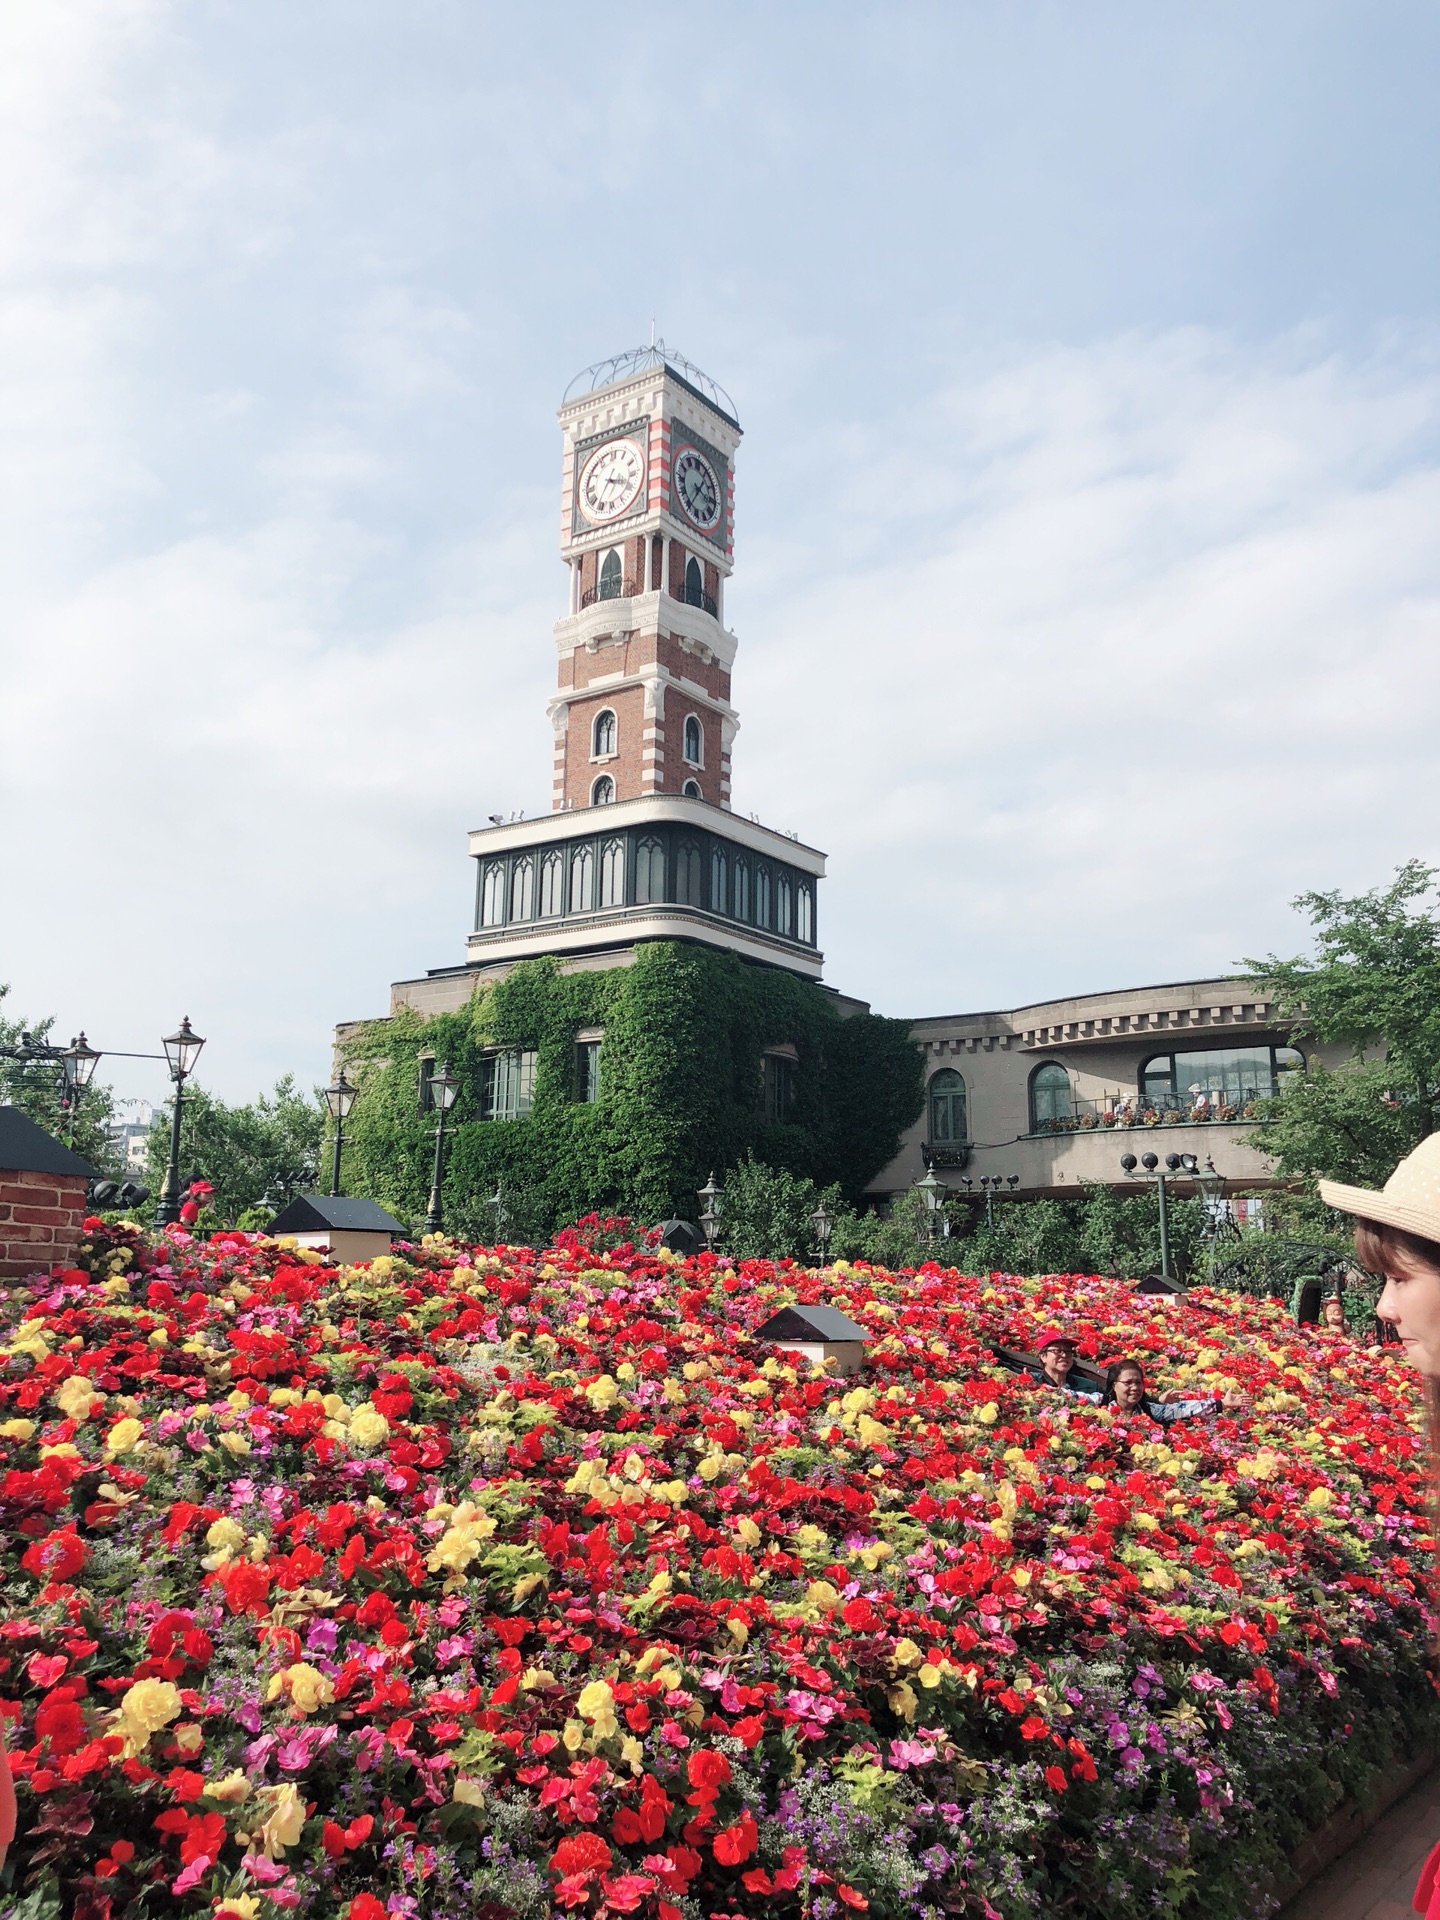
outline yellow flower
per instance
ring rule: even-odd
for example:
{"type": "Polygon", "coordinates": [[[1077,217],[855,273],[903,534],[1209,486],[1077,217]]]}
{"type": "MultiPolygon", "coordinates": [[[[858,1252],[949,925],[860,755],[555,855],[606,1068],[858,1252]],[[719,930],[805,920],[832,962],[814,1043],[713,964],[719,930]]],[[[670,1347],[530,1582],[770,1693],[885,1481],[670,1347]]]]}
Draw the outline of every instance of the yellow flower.
{"type": "Polygon", "coordinates": [[[614,1696],[609,1683],[603,1680],[591,1681],[581,1692],[576,1703],[577,1712],[583,1719],[591,1721],[596,1739],[612,1738],[618,1731],[618,1722],[614,1709],[614,1696]]]}
{"type": "Polygon", "coordinates": [[[615,1403],[619,1396],[619,1391],[616,1381],[608,1373],[600,1376],[585,1387],[585,1395],[592,1408],[599,1410],[607,1409],[615,1403]]]}
{"type": "Polygon", "coordinates": [[[120,1701],[120,1714],[125,1734],[137,1751],[143,1750],[152,1734],[175,1721],[182,1709],[180,1692],[171,1682],[147,1678],[131,1684],[120,1701]]]}
{"type": "Polygon", "coordinates": [[[248,1455],[251,1450],[250,1442],[246,1436],[238,1431],[230,1430],[219,1434],[219,1445],[234,1457],[248,1455]]]}
{"type": "Polygon", "coordinates": [[[1308,1495],[1306,1504],[1310,1509],[1322,1511],[1333,1505],[1335,1498],[1334,1493],[1328,1488],[1321,1486],[1316,1486],[1308,1495]]]}
{"type": "Polygon", "coordinates": [[[257,1831],[264,1853],[272,1859],[299,1843],[305,1820],[305,1804],[292,1783],[288,1782],[262,1790],[258,1798],[269,1809],[257,1831]]]}
{"type": "Polygon", "coordinates": [[[175,1729],[173,1737],[180,1751],[187,1756],[197,1754],[203,1746],[204,1740],[203,1728],[197,1723],[188,1722],[179,1724],[175,1729]]]}
{"type": "Polygon", "coordinates": [[[15,1418],[0,1424],[0,1437],[23,1443],[31,1439],[36,1431],[36,1422],[21,1418],[15,1418]]]}
{"type": "Polygon", "coordinates": [[[235,1769],[212,1784],[207,1784],[204,1791],[206,1797],[229,1805],[239,1805],[249,1796],[250,1784],[246,1775],[241,1769],[235,1769]]]}
{"type": "Polygon", "coordinates": [[[213,1920],[257,1920],[260,1913],[259,1897],[247,1894],[233,1894],[222,1899],[215,1909],[213,1920]]]}
{"type": "Polygon", "coordinates": [[[54,1400],[66,1417],[79,1422],[88,1418],[90,1414],[103,1408],[104,1396],[97,1392],[92,1382],[80,1373],[68,1377],[53,1394],[54,1400]]]}
{"type": "Polygon", "coordinates": [[[349,1421],[348,1436],[351,1446],[362,1451],[370,1451],[382,1444],[390,1432],[389,1420],[368,1401],[356,1408],[349,1421]]]}
{"type": "Polygon", "coordinates": [[[466,1805],[478,1807],[482,1805],[484,1800],[484,1786],[482,1780],[462,1775],[456,1778],[452,1790],[452,1801],[466,1805]]]}
{"type": "Polygon", "coordinates": [[[242,1545],[246,1537],[243,1528],[233,1519],[227,1516],[213,1522],[206,1532],[206,1544],[213,1550],[224,1550],[233,1552],[242,1545]]]}
{"type": "Polygon", "coordinates": [[[274,1675],[267,1690],[267,1699],[272,1700],[287,1692],[297,1713],[306,1717],[335,1698],[333,1682],[309,1663],[297,1662],[274,1675]]]}
{"type": "Polygon", "coordinates": [[[115,1455],[131,1451],[144,1435],[144,1424],[133,1416],[121,1419],[107,1434],[105,1444],[108,1451],[115,1455]]]}

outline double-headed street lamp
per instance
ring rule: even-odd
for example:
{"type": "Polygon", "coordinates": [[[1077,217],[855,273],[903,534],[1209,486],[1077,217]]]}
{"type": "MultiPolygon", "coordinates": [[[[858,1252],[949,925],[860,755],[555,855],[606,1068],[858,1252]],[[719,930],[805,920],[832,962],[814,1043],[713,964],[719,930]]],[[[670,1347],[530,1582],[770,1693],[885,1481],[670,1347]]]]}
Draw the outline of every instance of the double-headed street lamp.
{"type": "Polygon", "coordinates": [[[1173,1152],[1167,1155],[1162,1168],[1156,1153],[1146,1152],[1138,1161],[1135,1155],[1127,1153],[1120,1160],[1121,1169],[1132,1177],[1148,1177],[1156,1181],[1158,1195],[1161,1260],[1161,1278],[1171,1279],[1168,1221],[1167,1179],[1179,1176],[1195,1178],[1199,1171],[1198,1156],[1192,1153],[1180,1154],[1173,1152]]]}
{"type": "Polygon", "coordinates": [[[424,1234],[437,1234],[442,1230],[443,1218],[441,1189],[443,1180],[446,1117],[458,1094],[460,1083],[457,1077],[449,1075],[448,1064],[442,1063],[428,1079],[433,1110],[437,1113],[436,1140],[432,1182],[427,1212],[423,1224],[424,1234]]]}
{"type": "Polygon", "coordinates": [[[328,1111],[335,1122],[330,1197],[340,1197],[340,1190],[343,1125],[351,1110],[358,1090],[349,1084],[342,1069],[335,1084],[324,1091],[328,1111]]]}
{"type": "Polygon", "coordinates": [[[154,1216],[154,1225],[160,1229],[175,1222],[179,1216],[181,1201],[179,1163],[184,1087],[205,1040],[194,1034],[187,1014],[176,1033],[163,1039],[162,1044],[170,1075],[175,1084],[169,1162],[154,1216]]]}
{"type": "Polygon", "coordinates": [[[699,1222],[705,1238],[707,1250],[713,1253],[720,1222],[722,1209],[721,1205],[722,1191],[716,1184],[713,1169],[704,1187],[696,1191],[703,1204],[699,1222]]]}

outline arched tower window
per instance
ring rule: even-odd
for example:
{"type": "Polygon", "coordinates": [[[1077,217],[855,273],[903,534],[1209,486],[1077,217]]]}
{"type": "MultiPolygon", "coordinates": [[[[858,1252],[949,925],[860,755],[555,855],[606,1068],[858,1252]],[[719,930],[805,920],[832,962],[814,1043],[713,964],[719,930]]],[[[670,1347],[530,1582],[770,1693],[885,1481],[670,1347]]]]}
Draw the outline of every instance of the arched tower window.
{"type": "Polygon", "coordinates": [[[684,843],[676,851],[676,897],[679,902],[700,906],[704,905],[703,890],[703,869],[700,848],[691,843],[684,843]]]}
{"type": "Polygon", "coordinates": [[[625,842],[619,839],[613,839],[606,842],[602,851],[600,866],[600,907],[610,907],[623,904],[625,885],[625,842]]]}
{"type": "Polygon", "coordinates": [[[741,855],[735,859],[733,871],[733,891],[732,912],[734,917],[740,920],[749,920],[750,911],[749,869],[748,861],[741,855]]]}
{"type": "Polygon", "coordinates": [[[779,874],[776,883],[776,921],[777,929],[782,935],[791,936],[793,931],[793,893],[791,881],[785,874],[779,874]]]}
{"type": "Polygon", "coordinates": [[[664,901],[665,866],[664,847],[659,839],[648,837],[640,840],[636,855],[636,902],[642,904],[664,901]]]}
{"type": "Polygon", "coordinates": [[[551,917],[563,913],[563,857],[559,849],[553,849],[544,856],[541,868],[539,912],[542,917],[551,917]]]}
{"type": "Polygon", "coordinates": [[[485,863],[481,893],[480,925],[493,926],[503,924],[505,916],[505,871],[503,861],[493,861],[485,863]]]}
{"type": "Polygon", "coordinates": [[[686,779],[681,792],[684,797],[703,798],[703,794],[698,782],[693,779],[686,779]]]}
{"type": "Polygon", "coordinates": [[[685,600],[688,605],[703,606],[704,600],[702,568],[699,563],[693,556],[687,560],[685,571],[685,600]]]}
{"type": "Polygon", "coordinates": [[[615,799],[615,789],[613,780],[607,775],[602,775],[594,782],[591,793],[591,804],[595,806],[612,804],[615,799]]]}
{"type": "Polygon", "coordinates": [[[618,550],[613,548],[606,553],[601,565],[599,574],[598,597],[602,600],[621,596],[623,575],[621,558],[618,550]]]}
{"type": "Polygon", "coordinates": [[[757,865],[754,878],[754,919],[756,924],[763,927],[770,927],[771,882],[769,869],[757,865]]]}
{"type": "Polygon", "coordinates": [[[617,730],[616,716],[613,711],[606,709],[596,715],[593,727],[593,757],[599,758],[612,755],[616,752],[617,730]]]}
{"type": "Polygon", "coordinates": [[[1073,1119],[1074,1105],[1069,1074],[1063,1065],[1053,1061],[1044,1063],[1035,1069],[1030,1081],[1030,1129],[1032,1133],[1054,1131],[1073,1119]]]}
{"type": "Polygon", "coordinates": [[[713,848],[711,856],[711,888],[710,907],[712,912],[723,913],[727,912],[727,872],[725,854],[718,848],[713,848]]]}
{"type": "Polygon", "coordinates": [[[526,856],[516,860],[512,869],[511,884],[510,919],[514,921],[524,921],[532,918],[534,901],[534,866],[530,857],[526,856]]]}
{"type": "Polygon", "coordinates": [[[929,1139],[931,1144],[959,1144],[967,1139],[966,1087],[962,1075],[954,1069],[944,1069],[934,1075],[929,1084],[929,1139]]]}
{"type": "Polygon", "coordinates": [[[683,757],[689,763],[697,767],[703,765],[703,734],[699,720],[694,714],[685,718],[683,734],[683,757]]]}
{"type": "Polygon", "coordinates": [[[570,863],[570,893],[569,908],[572,913],[591,910],[593,900],[594,856],[590,846],[583,846],[572,851],[570,863]]]}
{"type": "Polygon", "coordinates": [[[814,942],[814,906],[813,893],[807,884],[801,883],[797,889],[797,938],[808,945],[814,942]]]}

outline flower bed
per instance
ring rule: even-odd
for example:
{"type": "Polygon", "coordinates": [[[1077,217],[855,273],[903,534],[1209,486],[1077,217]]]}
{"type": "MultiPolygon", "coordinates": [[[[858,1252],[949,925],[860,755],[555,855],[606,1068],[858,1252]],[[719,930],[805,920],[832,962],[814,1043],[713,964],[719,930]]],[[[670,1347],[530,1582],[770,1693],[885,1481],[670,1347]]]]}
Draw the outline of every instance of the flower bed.
{"type": "Polygon", "coordinates": [[[1388,1760],[1437,1730],[1426,1662],[1424,1471],[1412,1382],[1391,1356],[1293,1328],[1272,1305],[1221,1294],[1155,1302],[1111,1281],[780,1269],[571,1245],[542,1255],[434,1245],[354,1271],[239,1235],[155,1242],[118,1228],[93,1234],[88,1272],[63,1272],[12,1292],[0,1328],[0,1492],[7,1543],[0,1693],[23,1809],[5,1911],[104,1920],[126,1915],[333,1916],[747,1915],[1214,1916],[1264,1913],[1286,1849],[1388,1760]],[[1090,1357],[1137,1352],[1176,1390],[1240,1381],[1255,1398],[1245,1416],[1157,1428],[1051,1395],[991,1365],[987,1341],[1023,1347],[1062,1316],[1090,1357]],[[789,1297],[837,1304],[874,1335],[864,1377],[844,1383],[800,1373],[746,1332],[789,1297]]]}

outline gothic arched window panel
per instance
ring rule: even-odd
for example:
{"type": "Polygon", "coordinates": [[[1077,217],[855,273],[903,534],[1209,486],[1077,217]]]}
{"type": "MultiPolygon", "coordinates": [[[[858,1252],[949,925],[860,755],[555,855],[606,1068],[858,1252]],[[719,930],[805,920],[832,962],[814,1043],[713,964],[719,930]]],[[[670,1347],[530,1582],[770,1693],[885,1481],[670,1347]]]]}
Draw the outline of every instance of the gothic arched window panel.
{"type": "Polygon", "coordinates": [[[598,598],[602,600],[612,598],[621,597],[623,580],[621,556],[617,549],[612,548],[605,555],[599,570],[598,598]]]}
{"type": "Polygon", "coordinates": [[[733,873],[732,915],[739,920],[748,920],[750,912],[750,874],[748,861],[742,856],[735,858],[733,873]]]}
{"type": "Polygon", "coordinates": [[[612,907],[624,904],[625,884],[625,842],[620,839],[612,839],[604,843],[600,861],[600,889],[599,906],[612,907]]]}
{"type": "Polygon", "coordinates": [[[690,715],[685,718],[683,733],[683,757],[687,763],[697,766],[703,765],[703,734],[699,719],[694,715],[690,715]]]}
{"type": "Polygon", "coordinates": [[[480,925],[485,926],[503,925],[505,917],[505,873],[503,860],[485,863],[482,879],[480,925]]]}
{"type": "Polygon", "coordinates": [[[693,779],[687,779],[682,789],[682,796],[693,798],[704,798],[698,782],[693,779]]]}
{"type": "Polygon", "coordinates": [[[510,920],[515,921],[526,921],[533,917],[534,895],[534,867],[532,859],[527,855],[516,860],[512,869],[510,895],[510,920]]]}
{"type": "Polygon", "coordinates": [[[615,788],[613,780],[607,775],[602,775],[594,782],[591,793],[591,805],[598,806],[613,804],[615,798],[615,788]]]}
{"type": "Polygon", "coordinates": [[[663,901],[665,896],[665,855],[663,843],[658,838],[646,837],[638,842],[636,857],[636,877],[635,898],[637,903],[650,903],[663,901]]]}
{"type": "Polygon", "coordinates": [[[771,875],[767,868],[757,865],[754,878],[754,920],[757,925],[768,928],[771,923],[771,875]]]}
{"type": "Polygon", "coordinates": [[[553,917],[564,912],[564,861],[562,853],[557,849],[549,852],[543,857],[540,875],[540,899],[539,912],[541,917],[553,917]]]}
{"type": "Polygon", "coordinates": [[[703,866],[700,848],[694,844],[686,842],[677,849],[676,864],[676,901],[698,906],[704,905],[703,884],[703,866]]]}
{"type": "Polygon", "coordinates": [[[612,710],[606,709],[595,715],[592,736],[592,756],[598,758],[613,755],[617,749],[617,727],[616,716],[612,710]]]}
{"type": "Polygon", "coordinates": [[[704,606],[703,575],[699,562],[692,556],[687,560],[685,570],[685,602],[693,606],[704,606]]]}
{"type": "Polygon", "coordinates": [[[792,884],[788,876],[779,874],[776,881],[776,928],[783,936],[790,937],[793,932],[793,895],[792,884]]]}
{"type": "Polygon", "coordinates": [[[967,1114],[965,1081],[960,1073],[953,1069],[944,1069],[933,1076],[929,1084],[929,1139],[931,1144],[961,1144],[967,1139],[967,1114]]]}
{"type": "Polygon", "coordinates": [[[1030,1081],[1030,1129],[1032,1133],[1051,1131],[1071,1121],[1074,1116],[1074,1102],[1069,1073],[1063,1065],[1054,1061],[1044,1063],[1035,1069],[1030,1081]]]}
{"type": "Polygon", "coordinates": [[[814,915],[814,898],[812,890],[809,885],[802,883],[797,887],[797,938],[807,944],[813,944],[815,938],[814,915]]]}
{"type": "Polygon", "coordinates": [[[575,849],[570,859],[570,909],[571,913],[591,910],[593,903],[594,856],[590,847],[586,846],[575,849]]]}
{"type": "Polygon", "coordinates": [[[713,848],[711,858],[711,877],[710,910],[717,913],[726,913],[728,908],[727,869],[725,854],[718,848],[713,848]]]}

